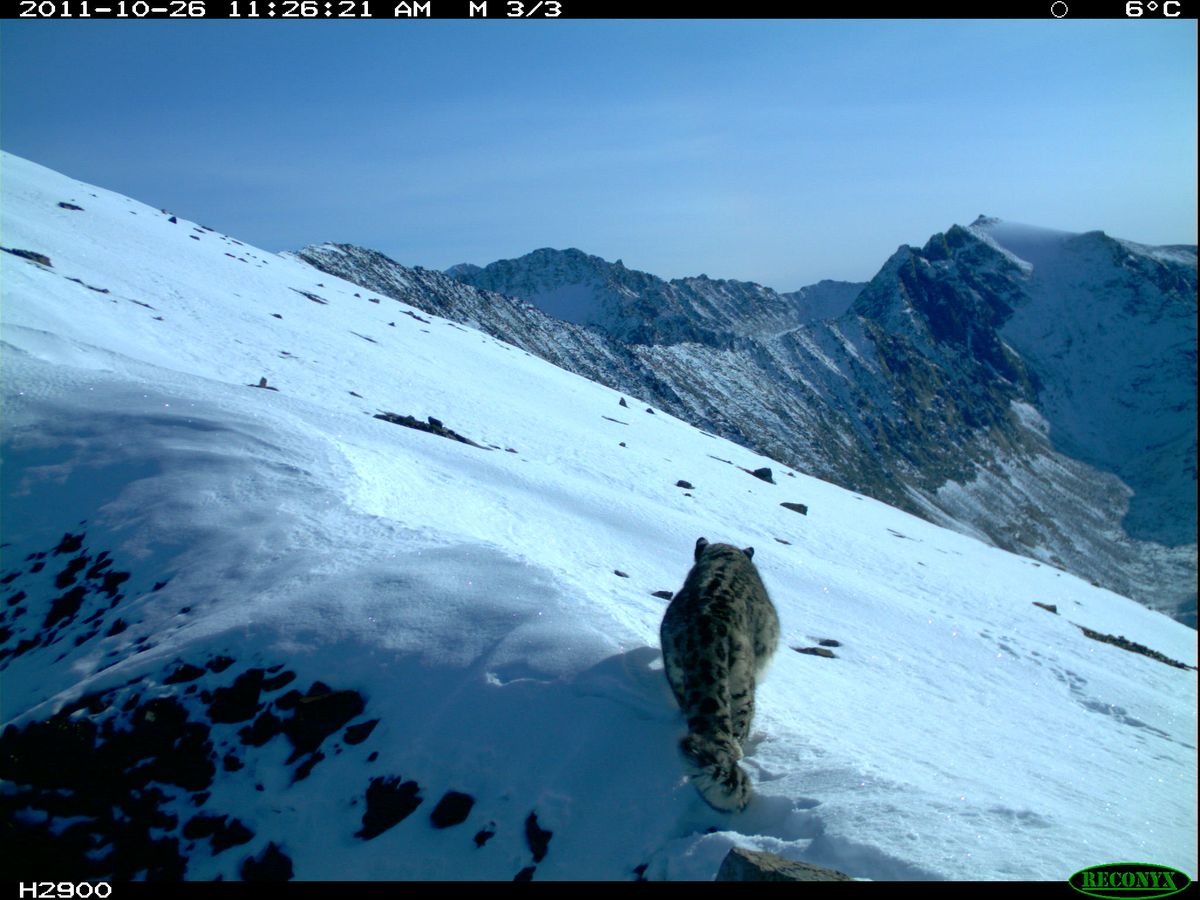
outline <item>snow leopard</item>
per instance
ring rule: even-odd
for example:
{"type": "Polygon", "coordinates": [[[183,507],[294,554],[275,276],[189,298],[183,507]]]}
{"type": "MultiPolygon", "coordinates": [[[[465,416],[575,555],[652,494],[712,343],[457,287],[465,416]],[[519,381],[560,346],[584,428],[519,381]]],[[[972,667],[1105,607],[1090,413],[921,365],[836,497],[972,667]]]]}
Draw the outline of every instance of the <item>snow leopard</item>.
{"type": "Polygon", "coordinates": [[[738,765],[754,713],[756,681],[777,648],[780,632],[778,616],[752,560],[753,548],[740,549],[730,544],[710,543],[703,536],[696,541],[693,566],[665,612],[660,631],[665,673],[674,694],[687,719],[688,733],[680,745],[692,783],[710,806],[723,813],[743,810],[752,794],[748,777],[738,765]]]}

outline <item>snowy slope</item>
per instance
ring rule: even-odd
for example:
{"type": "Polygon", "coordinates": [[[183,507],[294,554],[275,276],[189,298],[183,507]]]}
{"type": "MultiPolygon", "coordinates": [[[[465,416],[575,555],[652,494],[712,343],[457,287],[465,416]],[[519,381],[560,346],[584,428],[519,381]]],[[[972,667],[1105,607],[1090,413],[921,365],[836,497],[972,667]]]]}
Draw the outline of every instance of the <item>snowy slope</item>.
{"type": "Polygon", "coordinates": [[[774,485],[749,476],[765,459],[486,336],[152,208],[5,154],[0,242],[3,252],[3,533],[0,618],[0,793],[11,877],[246,877],[288,869],[297,879],[711,878],[731,845],[765,849],[838,868],[858,878],[1062,879],[1084,866],[1127,858],[1166,864],[1196,876],[1196,673],[1089,637],[1078,626],[1119,636],[1194,666],[1195,632],[1130,600],[774,464],[774,485]],[[651,593],[680,587],[697,536],[749,545],[781,615],[784,643],[760,691],[754,739],[744,762],[759,794],[744,814],[714,814],[685,782],[674,747],[684,728],[662,675],[656,631],[666,602],[651,593]],[[436,418],[480,447],[374,418],[381,412],[436,418]],[[791,652],[836,639],[835,658],[791,652]]]}
{"type": "MultiPolygon", "coordinates": [[[[1079,235],[981,217],[969,228],[955,226],[919,247],[900,247],[866,286],[825,282],[784,296],[752,284],[699,277],[668,282],[574,250],[542,250],[483,268],[464,264],[450,270],[462,282],[491,289],[462,304],[455,289],[424,281],[452,319],[483,324],[489,333],[611,387],[634,391],[693,424],[789,465],[1031,558],[1051,563],[1191,624],[1196,624],[1196,248],[1148,247],[1094,233],[1079,235]],[[588,296],[587,309],[617,311],[588,329],[546,317],[553,325],[529,328],[538,311],[526,306],[520,323],[507,314],[519,297],[557,315],[575,315],[546,299],[588,296]]],[[[301,256],[320,268],[428,308],[428,301],[390,287],[405,268],[360,248],[308,248],[301,256]]]]}

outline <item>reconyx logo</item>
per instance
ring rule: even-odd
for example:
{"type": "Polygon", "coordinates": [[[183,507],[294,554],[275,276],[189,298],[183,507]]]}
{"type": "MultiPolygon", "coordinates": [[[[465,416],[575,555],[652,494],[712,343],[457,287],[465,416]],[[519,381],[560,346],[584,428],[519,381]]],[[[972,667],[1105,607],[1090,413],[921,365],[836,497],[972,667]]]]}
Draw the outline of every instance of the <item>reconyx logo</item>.
{"type": "Polygon", "coordinates": [[[1137,900],[1166,897],[1181,891],[1189,885],[1190,879],[1178,870],[1161,865],[1142,863],[1113,863],[1089,867],[1077,872],[1068,879],[1068,883],[1083,894],[1098,898],[1113,898],[1137,900]]]}

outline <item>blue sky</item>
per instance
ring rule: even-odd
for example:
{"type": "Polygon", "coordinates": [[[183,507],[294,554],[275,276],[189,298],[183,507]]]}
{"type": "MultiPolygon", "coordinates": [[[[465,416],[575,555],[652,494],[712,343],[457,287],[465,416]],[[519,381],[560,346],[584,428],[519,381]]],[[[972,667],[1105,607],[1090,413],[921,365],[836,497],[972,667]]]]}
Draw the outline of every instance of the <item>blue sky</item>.
{"type": "Polygon", "coordinates": [[[404,264],[440,269],[461,261],[483,264],[545,246],[574,247],[666,277],[697,274],[756,281],[787,291],[823,278],[868,280],[900,244],[914,244],[980,213],[1067,230],[1098,230],[1145,243],[1197,242],[1196,21],[706,21],[30,22],[0,22],[0,144],[5,150],[277,251],[325,241],[351,242],[381,250],[404,264]]]}

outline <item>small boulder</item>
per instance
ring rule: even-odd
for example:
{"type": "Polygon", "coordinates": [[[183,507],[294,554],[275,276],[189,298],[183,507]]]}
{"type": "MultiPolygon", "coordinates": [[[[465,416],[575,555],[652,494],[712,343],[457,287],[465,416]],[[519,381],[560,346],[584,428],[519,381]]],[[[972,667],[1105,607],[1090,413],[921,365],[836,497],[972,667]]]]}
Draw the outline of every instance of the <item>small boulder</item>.
{"type": "Polygon", "coordinates": [[[789,882],[812,881],[854,881],[851,877],[837,870],[802,862],[789,860],[773,853],[753,851],[735,847],[726,856],[716,876],[715,881],[768,881],[789,882]]]}

